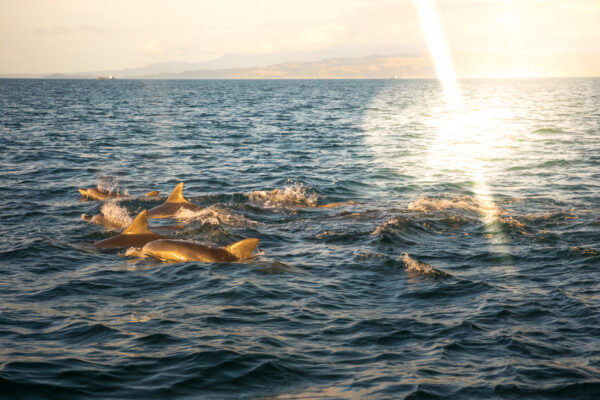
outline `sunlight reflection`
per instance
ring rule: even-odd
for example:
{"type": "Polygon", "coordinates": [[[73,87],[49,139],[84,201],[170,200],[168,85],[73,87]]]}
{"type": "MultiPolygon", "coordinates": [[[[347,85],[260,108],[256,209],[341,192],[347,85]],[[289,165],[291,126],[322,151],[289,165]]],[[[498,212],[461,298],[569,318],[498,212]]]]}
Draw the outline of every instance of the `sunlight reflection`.
{"type": "Polygon", "coordinates": [[[498,213],[486,174],[486,159],[494,157],[493,149],[497,149],[496,144],[500,139],[497,124],[503,119],[512,117],[499,108],[479,109],[464,106],[456,81],[456,74],[444,33],[433,4],[431,0],[415,0],[422,28],[433,60],[446,97],[449,114],[441,123],[428,158],[428,163],[433,171],[449,167],[464,171],[470,171],[474,184],[473,191],[480,206],[481,217],[490,238],[494,238],[502,253],[508,253],[504,234],[492,235],[491,225],[499,219],[498,213]]]}
{"type": "Polygon", "coordinates": [[[493,160],[506,158],[511,147],[511,138],[506,131],[504,121],[513,118],[512,112],[509,108],[494,107],[479,109],[474,109],[474,104],[467,103],[458,108],[452,107],[452,111],[448,113],[436,113],[439,121],[432,123],[437,126],[435,139],[429,151],[426,163],[430,172],[437,171],[437,175],[457,173],[469,176],[473,184],[471,189],[479,207],[479,213],[487,231],[487,236],[496,247],[495,252],[509,254],[507,240],[502,231],[496,231],[494,224],[500,221],[500,212],[496,204],[492,190],[489,183],[492,178],[491,164],[493,160]]]}
{"type": "MultiPolygon", "coordinates": [[[[431,89],[423,92],[422,97],[414,96],[408,99],[397,86],[385,91],[372,101],[362,125],[367,133],[366,142],[383,165],[412,179],[413,183],[425,189],[430,185],[434,188],[452,182],[460,184],[463,190],[469,191],[485,228],[485,236],[496,253],[509,254],[506,237],[502,230],[502,219],[490,184],[497,176],[495,169],[505,164],[495,161],[506,159],[515,148],[514,139],[510,133],[509,124],[515,118],[514,107],[501,102],[502,94],[485,90],[483,97],[475,91],[460,93],[457,83],[455,71],[441,25],[432,2],[428,0],[414,0],[444,94],[441,98],[436,97],[437,88],[424,83],[422,87],[431,89]]],[[[476,87],[465,83],[465,89],[476,87]]]]}

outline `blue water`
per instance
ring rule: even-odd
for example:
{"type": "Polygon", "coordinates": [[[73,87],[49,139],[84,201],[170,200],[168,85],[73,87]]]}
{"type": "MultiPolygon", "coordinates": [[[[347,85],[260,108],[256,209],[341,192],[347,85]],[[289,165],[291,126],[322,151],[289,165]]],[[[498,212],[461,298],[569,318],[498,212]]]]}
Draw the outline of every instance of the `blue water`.
{"type": "Polygon", "coordinates": [[[0,80],[0,397],[5,398],[466,398],[600,398],[600,79],[556,79],[459,81],[462,102],[448,105],[436,80],[316,81],[142,81],[0,80]],[[187,200],[207,208],[178,220],[150,220],[150,229],[164,235],[222,246],[249,236],[261,239],[255,258],[245,263],[169,263],[139,258],[127,249],[100,252],[92,244],[123,229],[84,223],[80,214],[103,214],[119,223],[161,203],[180,180],[187,200]],[[130,195],[119,202],[81,201],[77,188],[101,185],[130,195]],[[160,190],[160,198],[142,198],[149,190],[160,190]],[[333,202],[347,202],[331,209],[316,207],[333,202]]]}

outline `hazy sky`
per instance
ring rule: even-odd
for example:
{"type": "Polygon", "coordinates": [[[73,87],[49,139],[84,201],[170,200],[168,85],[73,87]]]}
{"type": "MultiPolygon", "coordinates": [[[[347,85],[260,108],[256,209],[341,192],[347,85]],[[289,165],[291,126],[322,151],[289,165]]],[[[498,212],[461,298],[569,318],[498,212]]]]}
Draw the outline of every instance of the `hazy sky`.
{"type": "MultiPolygon", "coordinates": [[[[427,51],[412,0],[223,0],[219,1],[87,0],[0,0],[0,73],[20,73],[79,72],[142,66],[163,61],[204,61],[225,54],[248,54],[287,53],[293,61],[295,54],[313,55],[317,58],[427,51]]],[[[600,0],[437,0],[436,5],[452,51],[487,52],[514,54],[600,54],[600,0]]]]}

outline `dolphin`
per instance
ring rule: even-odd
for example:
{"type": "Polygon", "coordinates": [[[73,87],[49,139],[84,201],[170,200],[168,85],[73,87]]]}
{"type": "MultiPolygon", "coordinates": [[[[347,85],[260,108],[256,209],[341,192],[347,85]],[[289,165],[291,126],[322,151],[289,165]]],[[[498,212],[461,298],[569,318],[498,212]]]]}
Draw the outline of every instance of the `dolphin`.
{"type": "Polygon", "coordinates": [[[152,232],[148,229],[147,218],[148,210],[143,210],[123,232],[116,236],[94,243],[96,247],[107,249],[112,248],[141,247],[152,241],[160,239],[165,239],[166,237],[152,232]]]}
{"type": "Polygon", "coordinates": [[[91,223],[99,225],[105,225],[110,224],[102,214],[93,215],[82,214],[81,217],[82,220],[91,223]]]}
{"type": "Polygon", "coordinates": [[[145,256],[151,256],[159,259],[179,262],[188,261],[213,262],[236,262],[245,260],[251,257],[254,250],[259,243],[259,239],[255,238],[248,238],[222,248],[205,246],[195,242],[181,240],[163,239],[153,241],[145,245],[141,250],[140,255],[145,256]]]}
{"type": "Polygon", "coordinates": [[[78,188],[80,194],[88,198],[96,200],[103,200],[116,198],[125,197],[125,196],[120,194],[116,192],[112,192],[104,189],[94,188],[90,188],[86,189],[78,188]]]}
{"type": "MultiPolygon", "coordinates": [[[[80,188],[78,190],[82,196],[95,200],[104,200],[108,199],[128,197],[124,195],[117,192],[114,192],[103,189],[95,188],[90,188],[86,189],[80,188]]],[[[159,195],[159,191],[152,191],[145,194],[144,197],[155,197],[159,195]]]]}
{"type": "Polygon", "coordinates": [[[189,202],[184,198],[182,193],[183,189],[183,182],[180,182],[167,199],[165,203],[149,210],[148,215],[149,218],[165,218],[174,217],[180,209],[185,209],[193,211],[198,211],[202,209],[202,207],[193,204],[189,202]]]}

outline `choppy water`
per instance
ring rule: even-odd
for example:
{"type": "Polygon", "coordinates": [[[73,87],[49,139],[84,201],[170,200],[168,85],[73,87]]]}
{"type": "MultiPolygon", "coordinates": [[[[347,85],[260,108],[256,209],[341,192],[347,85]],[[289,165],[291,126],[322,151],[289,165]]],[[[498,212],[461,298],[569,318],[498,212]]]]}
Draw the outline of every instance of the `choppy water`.
{"type": "Polygon", "coordinates": [[[159,398],[167,397],[334,398],[600,398],[600,80],[594,79],[460,81],[463,104],[449,109],[436,81],[100,81],[0,80],[0,398],[159,398]],[[247,236],[261,239],[256,260],[240,264],[164,263],[94,249],[93,242],[116,234],[137,212],[160,204],[179,181],[185,181],[184,196],[207,209],[172,221],[150,221],[152,230],[165,235],[223,245],[247,236]],[[115,204],[79,200],[78,187],[112,186],[132,196],[115,204]],[[102,213],[116,223],[112,231],[80,220],[80,215],[102,213]],[[328,209],[314,206],[351,200],[356,203],[328,209]],[[161,190],[160,198],[141,199],[149,190],[161,190]]]}

